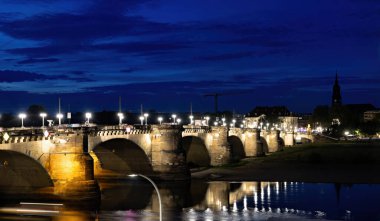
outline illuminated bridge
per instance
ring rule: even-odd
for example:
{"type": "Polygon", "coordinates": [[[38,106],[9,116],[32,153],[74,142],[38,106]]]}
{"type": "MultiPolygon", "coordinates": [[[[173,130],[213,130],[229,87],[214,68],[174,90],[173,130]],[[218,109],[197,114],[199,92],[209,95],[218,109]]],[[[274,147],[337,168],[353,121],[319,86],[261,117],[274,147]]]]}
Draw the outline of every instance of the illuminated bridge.
{"type": "Polygon", "coordinates": [[[247,157],[259,156],[269,152],[275,152],[281,150],[286,143],[280,136],[280,132],[275,130],[269,131],[262,131],[250,128],[229,128],[220,126],[210,127],[206,126],[198,127],[190,125],[186,126],[172,125],[165,125],[131,126],[130,125],[93,127],[33,129],[5,129],[0,135],[0,191],[22,191],[29,188],[51,187],[55,194],[69,197],[73,194],[79,194],[84,191],[91,194],[96,192],[97,186],[96,179],[123,178],[128,174],[135,173],[143,173],[156,179],[169,180],[185,180],[190,178],[189,166],[218,166],[247,157]]]}

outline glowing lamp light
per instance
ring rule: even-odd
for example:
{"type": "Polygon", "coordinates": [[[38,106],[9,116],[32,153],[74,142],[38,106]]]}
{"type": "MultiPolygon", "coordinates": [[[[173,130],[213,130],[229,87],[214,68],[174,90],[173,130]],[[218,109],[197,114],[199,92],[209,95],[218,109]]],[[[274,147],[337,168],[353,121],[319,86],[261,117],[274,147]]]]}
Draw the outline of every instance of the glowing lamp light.
{"type": "Polygon", "coordinates": [[[21,126],[23,129],[24,126],[24,122],[23,124],[24,119],[28,116],[24,113],[20,113],[18,116],[21,120],[21,126]]]}
{"type": "Polygon", "coordinates": [[[45,113],[40,113],[40,117],[42,118],[42,127],[46,126],[44,124],[45,117],[48,115],[45,113]]]}
{"type": "Polygon", "coordinates": [[[210,118],[211,117],[207,116],[205,117],[207,126],[209,126],[209,122],[210,118]]]}
{"type": "Polygon", "coordinates": [[[59,113],[55,116],[57,117],[59,121],[59,125],[61,125],[61,119],[63,118],[63,114],[59,113]]]}
{"type": "Polygon", "coordinates": [[[122,123],[123,118],[124,120],[124,114],[120,112],[116,115],[119,117],[119,125],[123,124],[122,123]]]}
{"type": "Polygon", "coordinates": [[[177,119],[177,124],[180,124],[181,120],[182,119],[177,119]]]}
{"type": "Polygon", "coordinates": [[[141,122],[141,125],[143,125],[144,117],[145,116],[140,116],[139,118],[141,122]]]}
{"type": "Polygon", "coordinates": [[[145,121],[145,125],[147,125],[147,119],[149,115],[148,113],[144,113],[144,116],[143,114],[145,121]]]}
{"type": "Polygon", "coordinates": [[[92,118],[92,114],[90,112],[86,112],[88,113],[85,113],[85,118],[86,116],[87,122],[85,123],[90,124],[90,119],[92,118]]]}
{"type": "Polygon", "coordinates": [[[161,126],[163,119],[163,118],[164,117],[158,117],[157,119],[159,122],[161,126]]]}
{"type": "Polygon", "coordinates": [[[192,126],[193,122],[194,116],[192,115],[189,116],[190,120],[190,123],[192,126]]]}
{"type": "Polygon", "coordinates": [[[173,119],[173,123],[175,123],[177,121],[175,120],[177,116],[176,114],[172,114],[172,116],[171,116],[173,119]]]}

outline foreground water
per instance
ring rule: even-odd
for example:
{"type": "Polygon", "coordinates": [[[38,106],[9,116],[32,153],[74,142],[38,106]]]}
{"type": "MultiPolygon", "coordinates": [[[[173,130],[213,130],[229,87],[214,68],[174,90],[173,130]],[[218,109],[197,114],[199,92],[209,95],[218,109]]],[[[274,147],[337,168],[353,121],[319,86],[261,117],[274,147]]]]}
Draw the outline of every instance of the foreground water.
{"type": "MultiPolygon", "coordinates": [[[[337,220],[380,220],[380,185],[373,185],[357,184],[353,185],[331,184],[319,184],[288,182],[211,182],[193,181],[180,183],[159,183],[159,189],[162,200],[164,220],[284,220],[332,219],[337,220]]],[[[102,192],[101,199],[98,203],[88,202],[84,203],[52,202],[41,197],[35,198],[0,199],[0,220],[64,220],[75,221],[98,220],[112,221],[121,220],[158,220],[159,210],[158,197],[151,185],[143,180],[128,180],[117,183],[101,183],[102,192]]]]}

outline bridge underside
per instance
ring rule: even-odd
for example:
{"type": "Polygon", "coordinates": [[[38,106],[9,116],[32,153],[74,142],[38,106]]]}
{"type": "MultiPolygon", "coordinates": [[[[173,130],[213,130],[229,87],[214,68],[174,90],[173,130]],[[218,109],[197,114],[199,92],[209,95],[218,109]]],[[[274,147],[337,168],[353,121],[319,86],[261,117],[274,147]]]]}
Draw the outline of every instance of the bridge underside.
{"type": "Polygon", "coordinates": [[[203,140],[197,137],[193,136],[182,137],[182,146],[186,153],[186,161],[190,167],[209,166],[210,166],[211,160],[209,153],[205,145],[203,140]]]}
{"type": "Polygon", "coordinates": [[[0,193],[14,193],[20,191],[19,193],[26,193],[30,191],[34,191],[36,189],[46,187],[52,187],[53,183],[48,173],[45,169],[39,162],[28,156],[24,154],[18,152],[7,150],[0,150],[0,193]]]}
{"type": "Polygon", "coordinates": [[[244,146],[240,138],[236,136],[230,136],[227,138],[229,145],[230,143],[231,151],[231,160],[234,161],[238,161],[246,157],[246,152],[245,154],[244,146]]]}
{"type": "Polygon", "coordinates": [[[94,159],[95,169],[95,177],[111,176],[124,177],[129,174],[138,173],[148,175],[154,175],[150,160],[146,154],[138,145],[131,141],[126,139],[118,138],[103,142],[96,146],[93,150],[94,154],[92,154],[94,159]]]}

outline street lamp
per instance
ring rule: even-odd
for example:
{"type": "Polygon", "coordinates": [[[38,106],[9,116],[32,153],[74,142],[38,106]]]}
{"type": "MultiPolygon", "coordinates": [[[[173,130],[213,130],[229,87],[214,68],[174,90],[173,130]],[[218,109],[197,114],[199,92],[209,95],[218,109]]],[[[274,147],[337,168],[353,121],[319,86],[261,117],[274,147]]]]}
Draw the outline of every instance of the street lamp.
{"type": "Polygon", "coordinates": [[[193,120],[194,116],[192,115],[189,116],[190,120],[190,124],[192,125],[193,124],[193,120]]]}
{"type": "Polygon", "coordinates": [[[157,119],[159,122],[161,126],[163,119],[163,118],[164,117],[158,117],[157,119]]]}
{"type": "Polygon", "coordinates": [[[222,118],[222,125],[225,126],[226,126],[226,122],[225,124],[226,119],[224,118],[222,118]]]}
{"type": "Polygon", "coordinates": [[[173,122],[175,125],[176,121],[177,120],[175,120],[177,116],[176,114],[172,114],[173,122]]]}
{"type": "Polygon", "coordinates": [[[25,128],[24,127],[23,121],[25,117],[26,118],[27,115],[25,113],[21,113],[17,116],[21,119],[21,128],[25,128]]]}
{"type": "Polygon", "coordinates": [[[218,126],[218,122],[216,120],[214,123],[214,126],[218,126]]]}
{"type": "Polygon", "coordinates": [[[63,118],[63,114],[59,113],[55,116],[58,118],[59,122],[59,127],[61,124],[61,119],[63,118]]]}
{"type": "Polygon", "coordinates": [[[44,127],[44,120],[47,115],[46,113],[40,113],[40,117],[42,117],[42,127],[44,127]]]}
{"type": "Polygon", "coordinates": [[[209,126],[209,121],[210,117],[208,116],[205,117],[207,126],[209,126]]]}
{"type": "Polygon", "coordinates": [[[90,119],[92,118],[92,114],[90,112],[86,112],[88,113],[85,113],[85,116],[87,119],[86,123],[89,124],[90,124],[90,119]]]}
{"type": "Polygon", "coordinates": [[[181,121],[181,119],[177,119],[177,124],[179,125],[181,121]]]}
{"type": "Polygon", "coordinates": [[[233,126],[231,127],[235,127],[236,120],[234,118],[232,121],[233,126]]]}
{"type": "Polygon", "coordinates": [[[145,119],[145,125],[147,125],[147,119],[149,115],[148,113],[144,113],[144,115],[143,115],[145,119]]]}
{"type": "Polygon", "coordinates": [[[144,117],[145,116],[140,116],[139,118],[141,122],[141,125],[143,125],[144,117]]]}
{"type": "Polygon", "coordinates": [[[119,125],[122,125],[122,121],[124,118],[124,114],[120,112],[116,115],[119,117],[119,125]]]}
{"type": "Polygon", "coordinates": [[[127,176],[132,177],[136,177],[138,176],[143,178],[149,181],[153,186],[154,187],[158,197],[159,205],[159,220],[162,221],[162,206],[160,193],[157,186],[156,185],[153,181],[154,180],[152,180],[146,176],[145,176],[141,174],[131,174],[127,176]]]}

